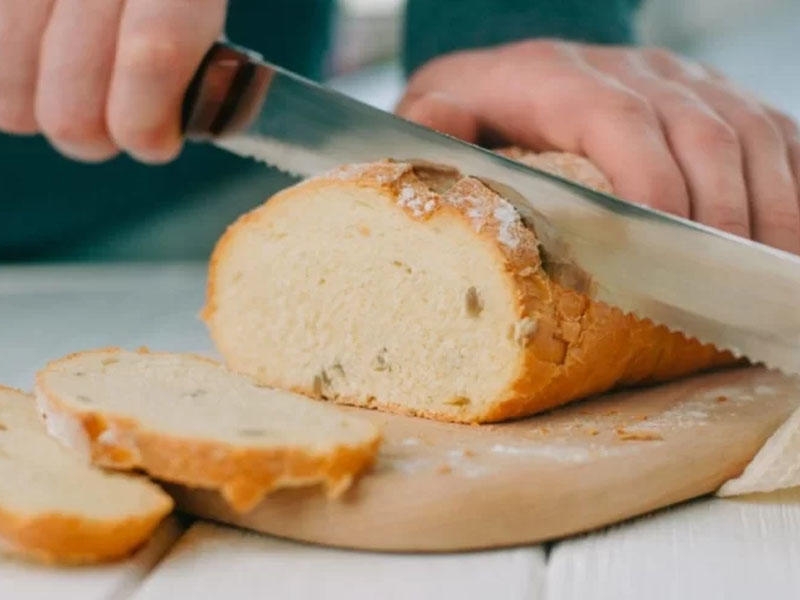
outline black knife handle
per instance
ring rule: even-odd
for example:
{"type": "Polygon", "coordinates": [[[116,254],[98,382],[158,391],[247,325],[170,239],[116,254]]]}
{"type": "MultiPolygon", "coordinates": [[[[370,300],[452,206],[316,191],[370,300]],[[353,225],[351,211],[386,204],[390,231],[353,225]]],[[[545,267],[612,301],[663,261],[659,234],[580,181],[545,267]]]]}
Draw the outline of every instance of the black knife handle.
{"type": "Polygon", "coordinates": [[[271,75],[269,69],[257,69],[255,60],[249,52],[231,45],[219,42],[214,44],[204,57],[186,92],[182,108],[182,130],[187,137],[193,139],[207,139],[231,134],[246,128],[256,114],[266,95],[271,75]]]}

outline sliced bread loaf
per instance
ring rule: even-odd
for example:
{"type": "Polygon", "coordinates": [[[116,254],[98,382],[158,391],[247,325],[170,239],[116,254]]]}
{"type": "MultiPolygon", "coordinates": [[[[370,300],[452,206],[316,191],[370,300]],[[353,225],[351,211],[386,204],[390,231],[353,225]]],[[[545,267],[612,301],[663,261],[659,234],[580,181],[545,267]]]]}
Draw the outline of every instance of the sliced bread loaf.
{"type": "Polygon", "coordinates": [[[89,464],[84,458],[64,447],[47,434],[33,398],[18,391],[0,387],[0,550],[48,562],[75,564],[104,561],[127,555],[147,540],[160,521],[171,511],[173,504],[169,496],[154,484],[141,477],[106,472],[89,464]]]}
{"type": "Polygon", "coordinates": [[[275,488],[323,483],[332,497],[344,491],[373,460],[381,437],[371,422],[343,414],[340,410],[292,393],[262,387],[208,359],[191,355],[105,349],[74,354],[52,362],[36,376],[36,396],[42,413],[46,415],[49,431],[67,444],[88,453],[96,464],[119,469],[141,469],[157,479],[203,488],[218,489],[233,508],[243,512],[250,509],[275,488]]]}
{"type": "MultiPolygon", "coordinates": [[[[216,345],[231,368],[251,375],[263,383],[335,401],[460,422],[490,422],[528,415],[620,385],[668,379],[729,361],[730,356],[594,301],[551,280],[540,259],[537,238],[510,203],[477,180],[445,169],[387,161],[343,167],[285,190],[232,225],[219,242],[212,257],[204,316],[216,345]]],[[[547,157],[547,168],[567,177],[581,174],[597,187],[611,187],[588,160],[547,157]]]]}

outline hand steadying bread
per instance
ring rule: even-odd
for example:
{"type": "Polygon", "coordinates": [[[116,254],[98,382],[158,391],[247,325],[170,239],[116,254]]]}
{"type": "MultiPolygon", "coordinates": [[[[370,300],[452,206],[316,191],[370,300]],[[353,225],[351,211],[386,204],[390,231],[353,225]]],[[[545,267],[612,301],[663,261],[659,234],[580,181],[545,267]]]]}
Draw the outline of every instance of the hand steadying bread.
{"type": "MultiPolygon", "coordinates": [[[[661,381],[729,362],[731,356],[591,300],[552,281],[541,264],[535,231],[525,225],[511,204],[477,180],[446,170],[385,161],[370,164],[345,166],[280,192],[263,206],[240,218],[220,240],[211,261],[205,317],[213,339],[229,366],[266,384],[340,402],[459,422],[490,422],[525,416],[622,385],[661,381]]],[[[505,153],[607,190],[610,183],[585,159],[555,154],[529,156],[512,149],[505,153]]]]}

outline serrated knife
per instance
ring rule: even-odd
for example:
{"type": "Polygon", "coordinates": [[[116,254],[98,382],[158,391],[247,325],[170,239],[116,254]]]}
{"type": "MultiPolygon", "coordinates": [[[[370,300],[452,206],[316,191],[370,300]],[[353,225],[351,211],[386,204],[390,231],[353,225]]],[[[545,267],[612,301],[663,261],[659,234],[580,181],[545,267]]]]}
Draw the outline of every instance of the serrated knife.
{"type": "Polygon", "coordinates": [[[298,176],[311,176],[345,163],[369,162],[384,158],[427,161],[451,166],[493,185],[511,189],[503,191],[538,234],[552,275],[601,301],[784,372],[800,375],[800,257],[599,193],[417,125],[364,104],[261,60],[255,53],[226,44],[216,44],[206,56],[185,97],[183,121],[187,137],[205,139],[238,155],[253,158],[298,176]]]}

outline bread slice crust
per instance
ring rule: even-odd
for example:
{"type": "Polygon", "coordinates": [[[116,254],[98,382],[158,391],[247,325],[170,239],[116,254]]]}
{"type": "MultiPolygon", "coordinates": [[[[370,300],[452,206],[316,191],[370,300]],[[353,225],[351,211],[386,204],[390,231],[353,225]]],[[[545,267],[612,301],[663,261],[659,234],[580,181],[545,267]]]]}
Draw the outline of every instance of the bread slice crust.
{"type": "MultiPolygon", "coordinates": [[[[140,514],[121,518],[104,518],[71,512],[50,511],[22,513],[5,504],[0,497],[0,552],[47,564],[78,565],[107,562],[128,556],[147,541],[164,517],[171,512],[173,505],[172,499],[157,486],[139,477],[129,476],[139,480],[140,485],[151,488],[151,507],[140,514]]],[[[34,411],[34,397],[17,390],[0,385],[0,394],[11,394],[20,402],[29,403],[34,411]]],[[[42,425],[42,437],[47,436],[42,425]]]]}
{"type": "MultiPolygon", "coordinates": [[[[279,192],[263,205],[240,217],[219,240],[210,262],[206,304],[202,316],[220,353],[232,369],[242,371],[269,385],[281,385],[270,376],[253,370],[241,361],[236,345],[229,340],[227,325],[219,320],[219,307],[225,296],[220,273],[225,262],[231,260],[231,248],[243,231],[267,225],[282,204],[326,188],[364,187],[379,191],[390,210],[402,210],[410,221],[428,223],[441,217],[463,223],[494,256],[515,301],[516,322],[514,335],[520,344],[515,376],[492,402],[478,410],[449,401],[426,410],[376,398],[359,398],[343,395],[333,398],[339,402],[447,421],[470,423],[496,422],[523,417],[620,386],[663,381],[732,362],[732,356],[604,304],[555,282],[544,268],[535,231],[523,221],[510,203],[482,182],[446,168],[387,160],[361,165],[347,165],[279,192]]],[[[611,186],[593,168],[589,170],[590,183],[603,190],[611,186]]],[[[284,386],[306,395],[321,397],[308,383],[284,386]]],[[[548,169],[554,172],[569,162],[548,157],[548,169]]],[[[566,169],[566,175],[587,171],[583,162],[575,169],[566,169]]]]}
{"type": "MultiPolygon", "coordinates": [[[[47,382],[47,373],[92,354],[100,354],[112,358],[126,351],[118,348],[104,349],[75,353],[49,363],[36,377],[36,396],[40,409],[49,421],[64,424],[52,432],[73,448],[83,448],[95,464],[122,470],[140,469],[156,479],[199,488],[218,490],[229,504],[240,513],[253,509],[270,492],[278,488],[323,484],[330,498],[337,497],[347,490],[357,477],[373,464],[381,438],[378,431],[358,445],[339,444],[327,451],[317,453],[312,449],[291,446],[270,448],[246,447],[215,439],[203,439],[154,431],[136,420],[101,410],[79,409],[67,402],[47,382]]],[[[200,361],[222,368],[218,363],[206,357],[190,354],[181,354],[187,359],[200,361]]],[[[171,354],[140,349],[135,352],[141,356],[167,356],[171,354]]]]}

